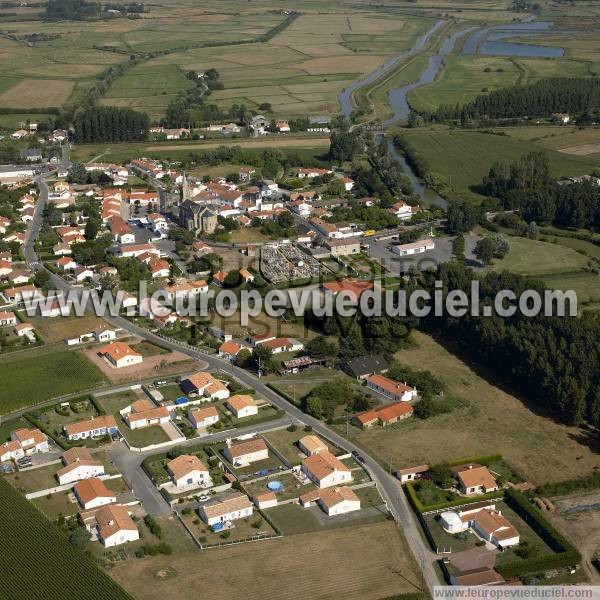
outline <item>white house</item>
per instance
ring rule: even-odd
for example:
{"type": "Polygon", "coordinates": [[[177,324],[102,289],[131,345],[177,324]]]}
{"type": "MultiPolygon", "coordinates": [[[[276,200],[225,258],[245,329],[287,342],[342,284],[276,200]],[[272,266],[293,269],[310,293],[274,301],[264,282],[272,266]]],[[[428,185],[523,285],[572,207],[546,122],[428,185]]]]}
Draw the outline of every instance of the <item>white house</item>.
{"type": "Polygon", "coordinates": [[[209,471],[202,461],[195,455],[180,455],[167,463],[166,468],[168,473],[176,487],[194,486],[203,487],[208,487],[212,486],[212,481],[209,474],[209,471]]]}
{"type": "Polygon", "coordinates": [[[103,347],[98,351],[99,354],[104,356],[110,364],[111,364],[116,368],[121,368],[130,366],[144,362],[143,361],[143,356],[135,351],[125,343],[115,341],[103,347]]]}
{"type": "Polygon", "coordinates": [[[74,277],[77,282],[82,282],[92,278],[94,274],[92,270],[84,266],[80,266],[75,268],[73,273],[74,277]]]}
{"type": "Polygon", "coordinates": [[[62,427],[68,440],[74,440],[85,439],[89,437],[97,437],[107,435],[112,435],[118,431],[116,420],[112,415],[102,415],[94,418],[66,424],[62,427]]]}
{"type": "Polygon", "coordinates": [[[228,409],[233,413],[236,418],[242,418],[255,415],[258,413],[258,407],[251,396],[247,395],[235,395],[228,399],[225,404],[228,409]]]}
{"type": "Polygon", "coordinates": [[[139,532],[135,524],[129,515],[127,508],[123,506],[110,504],[102,507],[98,509],[95,515],[97,533],[99,541],[106,547],[112,547],[139,539],[139,532]]]}
{"type": "Polygon", "coordinates": [[[217,410],[213,405],[205,408],[190,410],[188,414],[188,417],[193,426],[197,429],[207,428],[219,421],[219,415],[217,410]]]}
{"type": "Polygon", "coordinates": [[[477,506],[467,507],[461,510],[445,511],[440,514],[440,524],[445,531],[452,534],[456,534],[470,529],[479,537],[501,549],[518,544],[520,540],[520,534],[496,507],[494,503],[482,508],[480,502],[477,506]]]}
{"type": "Polygon", "coordinates": [[[316,490],[309,492],[300,497],[300,502],[303,507],[307,508],[311,506],[315,503],[329,516],[334,516],[348,513],[361,509],[361,504],[360,500],[356,494],[351,488],[345,486],[337,487],[338,486],[316,490]]]}
{"type": "Polygon", "coordinates": [[[208,400],[212,400],[216,399],[220,400],[229,398],[230,393],[226,386],[222,382],[218,380],[209,373],[201,371],[181,381],[180,386],[185,393],[191,395],[204,396],[208,400]]]}
{"type": "Polygon", "coordinates": [[[225,457],[236,467],[246,466],[255,462],[267,459],[269,456],[268,448],[264,440],[259,437],[228,444],[224,451],[225,457]]]}
{"type": "Polygon", "coordinates": [[[10,326],[14,326],[18,324],[18,320],[14,312],[10,311],[2,311],[0,314],[0,327],[10,326]]]}
{"type": "Polygon", "coordinates": [[[167,298],[173,300],[180,298],[187,298],[208,292],[209,288],[207,282],[202,280],[192,281],[185,280],[185,281],[166,286],[164,290],[167,298]]]}
{"type": "Polygon", "coordinates": [[[139,429],[155,425],[160,425],[171,421],[171,414],[166,406],[158,406],[149,400],[145,399],[141,399],[134,402],[120,412],[131,429],[139,429]]]}
{"type": "Polygon", "coordinates": [[[402,221],[408,220],[412,217],[413,213],[413,208],[408,204],[404,202],[400,201],[392,205],[388,210],[388,211],[402,221]]]}
{"type": "Polygon", "coordinates": [[[104,465],[99,461],[95,460],[88,449],[76,447],[65,451],[62,458],[65,466],[57,472],[57,476],[58,480],[61,485],[75,482],[84,479],[103,476],[105,473],[104,465]]]}
{"type": "Polygon", "coordinates": [[[116,339],[116,330],[105,325],[99,325],[93,332],[94,338],[99,342],[107,342],[116,339]]]}
{"type": "Polygon", "coordinates": [[[435,248],[435,245],[432,239],[428,238],[420,241],[410,243],[393,246],[391,248],[392,252],[401,256],[408,256],[417,254],[424,253],[435,248]]]}
{"type": "Polygon", "coordinates": [[[314,484],[321,488],[330,487],[336,485],[342,485],[352,480],[352,475],[350,469],[330,452],[327,451],[312,455],[303,460],[301,469],[314,484]]]}
{"type": "Polygon", "coordinates": [[[199,515],[206,524],[211,526],[251,516],[253,513],[253,506],[248,497],[238,492],[234,492],[224,497],[208,501],[199,505],[199,515]]]}
{"type": "Polygon", "coordinates": [[[374,374],[369,377],[367,381],[367,387],[380,394],[381,394],[394,401],[402,401],[407,402],[415,399],[418,394],[416,389],[409,386],[405,383],[398,382],[379,374],[374,374]]]}
{"type": "Polygon", "coordinates": [[[77,482],[74,486],[74,492],[81,506],[86,510],[95,508],[116,502],[116,496],[115,492],[107,488],[102,480],[96,477],[92,477],[77,482]]]}

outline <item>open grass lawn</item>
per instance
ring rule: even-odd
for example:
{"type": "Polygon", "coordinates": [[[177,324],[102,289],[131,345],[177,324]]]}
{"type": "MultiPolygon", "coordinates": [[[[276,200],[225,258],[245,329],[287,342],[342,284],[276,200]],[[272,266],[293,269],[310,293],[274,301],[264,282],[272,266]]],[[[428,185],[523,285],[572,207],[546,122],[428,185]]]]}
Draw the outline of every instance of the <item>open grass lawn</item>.
{"type": "Polygon", "coordinates": [[[431,370],[447,386],[447,393],[465,400],[469,404],[452,412],[425,420],[410,419],[392,427],[360,431],[356,428],[350,428],[351,439],[363,446],[387,468],[391,465],[392,469],[427,463],[432,464],[444,461],[499,453],[525,477],[536,484],[564,479],[564,474],[569,473],[571,477],[589,474],[598,463],[598,457],[589,447],[578,441],[585,435],[579,428],[563,426],[533,412],[519,399],[502,389],[501,384],[494,385],[432,338],[419,332],[413,332],[416,348],[398,352],[395,357],[402,363],[414,368],[431,370]]]}
{"type": "Polygon", "coordinates": [[[57,471],[64,465],[57,463],[51,465],[29,470],[7,474],[5,477],[16,489],[25,494],[55,487],[59,485],[56,475],[57,471]]]}
{"type": "Polygon", "coordinates": [[[170,557],[161,556],[115,565],[110,574],[136,597],[159,600],[166,596],[192,600],[206,584],[206,574],[210,573],[211,580],[219,583],[211,586],[211,600],[246,600],[250,598],[269,598],[273,600],[287,600],[291,598],[334,600],[342,597],[351,600],[375,600],[396,594],[417,591],[420,579],[404,539],[394,524],[385,522],[372,525],[312,533],[280,539],[201,552],[197,551],[170,557]],[[300,548],[311,549],[302,553],[302,568],[298,570],[298,552],[300,548]],[[172,578],[160,577],[164,573],[173,573],[172,578]]]}
{"type": "Polygon", "coordinates": [[[142,448],[149,445],[158,444],[169,441],[170,439],[163,429],[159,425],[155,425],[144,428],[131,430],[122,419],[117,421],[119,425],[119,430],[132,447],[142,448]]]}
{"type": "Polygon", "coordinates": [[[73,92],[74,82],[66,80],[42,80],[26,79],[21,81],[16,85],[0,95],[0,108],[20,107],[24,108],[51,107],[61,107],[73,92]]]}
{"type": "Polygon", "coordinates": [[[39,420],[47,426],[50,431],[61,435],[64,424],[79,421],[86,420],[97,416],[97,413],[93,406],[88,401],[88,407],[75,413],[73,410],[68,410],[69,414],[65,416],[62,415],[57,412],[54,407],[50,407],[39,415],[39,420]]]}
{"type": "Polygon", "coordinates": [[[596,128],[589,128],[581,129],[575,126],[545,125],[538,126],[503,128],[502,130],[510,136],[516,139],[533,142],[545,148],[555,150],[559,150],[567,148],[576,148],[584,145],[600,143],[600,129],[596,128]]]}
{"type": "MultiPolygon", "coordinates": [[[[307,435],[313,435],[312,433],[308,433],[301,429],[291,432],[286,429],[281,429],[268,432],[263,436],[293,465],[300,463],[306,456],[299,448],[297,444],[299,439],[307,435]]],[[[327,445],[332,453],[336,454],[338,449],[328,444],[327,445]]]]}
{"type": "Polygon", "coordinates": [[[260,514],[255,512],[252,516],[246,518],[233,521],[234,527],[228,530],[229,534],[227,537],[223,537],[223,533],[216,533],[201,520],[195,510],[194,512],[181,516],[186,523],[201,542],[210,545],[217,545],[226,542],[244,540],[258,535],[269,536],[277,533],[271,526],[260,514]]]}
{"type": "Polygon", "coordinates": [[[143,341],[132,346],[132,350],[133,349],[144,357],[155,356],[165,354],[169,354],[169,351],[148,341],[143,341]]]}
{"type": "Polygon", "coordinates": [[[510,245],[510,250],[506,257],[500,260],[496,260],[490,269],[495,271],[508,270],[523,275],[546,275],[560,273],[569,273],[580,270],[587,265],[588,259],[575,250],[561,245],[520,237],[512,236],[508,238],[510,245]]]}
{"type": "Polygon", "coordinates": [[[35,404],[49,399],[99,386],[105,382],[101,372],[79,352],[54,347],[48,349],[42,348],[29,354],[9,355],[0,358],[0,412],[6,413],[21,407],[35,404]]]}
{"type": "Polygon", "coordinates": [[[23,418],[21,417],[8,421],[3,420],[0,426],[0,444],[2,444],[10,439],[10,432],[23,428],[31,429],[31,424],[23,418]]]}
{"type": "Polygon", "coordinates": [[[572,290],[576,292],[578,301],[579,308],[587,308],[595,306],[600,300],[600,277],[592,273],[580,272],[582,273],[575,273],[543,278],[548,288],[565,291],[572,290]]]}
{"type": "Polygon", "coordinates": [[[46,515],[49,519],[54,521],[61,516],[66,517],[75,515],[81,508],[77,501],[71,502],[72,490],[58,492],[54,494],[33,499],[31,502],[46,515]]]}
{"type": "Polygon", "coordinates": [[[91,333],[96,327],[107,323],[100,318],[93,315],[87,315],[80,317],[75,316],[50,318],[40,317],[30,317],[21,311],[22,321],[31,323],[42,338],[47,344],[58,342],[62,342],[67,338],[73,338],[85,333],[91,333]]]}
{"type": "MultiPolygon", "coordinates": [[[[473,198],[479,197],[470,187],[480,185],[494,161],[512,162],[527,153],[542,149],[536,143],[519,140],[506,136],[483,133],[475,131],[449,130],[441,126],[424,129],[408,130],[403,133],[417,151],[421,152],[429,165],[431,172],[441,175],[453,188],[457,193],[473,198]]],[[[589,174],[597,167],[597,161],[591,157],[577,157],[563,154],[549,149],[547,153],[549,161],[551,176],[556,177],[589,174]]]]}
{"type": "Polygon", "coordinates": [[[229,238],[230,242],[238,244],[243,243],[254,243],[267,241],[270,239],[262,233],[258,228],[250,227],[242,227],[239,229],[231,232],[229,238]]]}
{"type": "Polygon", "coordinates": [[[131,390],[127,390],[111,394],[98,396],[97,399],[104,409],[110,414],[118,414],[120,410],[129,405],[140,397],[137,393],[131,390]]]}

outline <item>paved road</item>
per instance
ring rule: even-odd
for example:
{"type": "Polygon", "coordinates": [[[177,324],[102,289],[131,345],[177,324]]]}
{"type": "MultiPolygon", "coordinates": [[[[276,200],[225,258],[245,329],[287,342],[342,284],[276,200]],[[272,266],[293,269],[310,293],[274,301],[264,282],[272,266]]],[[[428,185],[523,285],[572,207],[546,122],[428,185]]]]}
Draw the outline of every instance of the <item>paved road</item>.
{"type": "MultiPolygon", "coordinates": [[[[155,517],[166,517],[172,514],[173,510],[156,487],[152,483],[141,467],[142,461],[151,456],[165,452],[165,449],[156,449],[145,452],[131,452],[123,442],[113,443],[109,452],[113,462],[126,480],[130,483],[136,496],[142,503],[146,511],[155,517]]],[[[178,448],[206,442],[222,442],[229,438],[252,433],[262,433],[287,427],[292,420],[288,417],[281,418],[261,424],[192,438],[178,444],[178,448]]]]}
{"type": "MultiPolygon", "coordinates": [[[[232,365],[228,362],[215,356],[208,356],[196,349],[167,340],[121,317],[104,317],[110,323],[167,349],[181,352],[198,361],[198,369],[225,370],[231,373],[243,384],[256,390],[258,394],[296,420],[312,426],[314,432],[330,440],[336,445],[347,450],[359,453],[364,459],[364,465],[379,489],[388,509],[402,528],[409,545],[422,570],[425,584],[431,592],[433,586],[440,582],[431,562],[436,558],[422,539],[417,523],[398,481],[361,448],[332,430],[324,423],[306,414],[273,391],[261,380],[252,374],[232,365]]],[[[160,513],[164,508],[158,500],[155,489],[138,466],[144,456],[127,452],[127,458],[117,453],[115,460],[119,468],[123,468],[135,489],[139,490],[142,496],[148,496],[147,511],[160,513]]],[[[43,208],[47,199],[48,189],[42,177],[38,180],[41,190],[34,217],[29,230],[24,250],[25,257],[31,268],[35,270],[42,268],[37,259],[34,246],[41,225],[43,208]]],[[[52,276],[52,281],[56,288],[62,290],[66,293],[73,288],[59,276],[52,276]]],[[[254,432],[259,428],[251,428],[254,432]]]]}

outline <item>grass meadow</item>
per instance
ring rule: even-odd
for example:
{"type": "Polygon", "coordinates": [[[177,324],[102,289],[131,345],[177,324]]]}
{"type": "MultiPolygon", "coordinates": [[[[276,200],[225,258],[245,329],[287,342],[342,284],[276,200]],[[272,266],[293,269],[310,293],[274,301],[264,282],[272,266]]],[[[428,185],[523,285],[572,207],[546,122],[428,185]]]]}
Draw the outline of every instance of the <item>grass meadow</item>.
{"type": "MultiPolygon", "coordinates": [[[[389,427],[361,431],[354,427],[350,428],[350,439],[362,446],[386,468],[396,469],[423,463],[434,464],[443,461],[498,453],[529,480],[536,484],[564,479],[566,473],[573,477],[589,474],[597,464],[597,454],[580,441],[586,434],[578,428],[559,424],[546,417],[538,415],[519,398],[506,391],[501,382],[495,383],[489,377],[455,355],[430,336],[415,331],[412,335],[416,347],[397,352],[395,356],[398,361],[413,368],[431,370],[446,386],[448,395],[462,399],[464,405],[450,412],[426,420],[410,419],[389,427]]],[[[345,427],[340,427],[340,433],[345,434],[345,427]]]]}
{"type": "MultiPolygon", "coordinates": [[[[478,195],[471,188],[480,184],[494,162],[512,162],[527,153],[545,149],[534,142],[530,142],[514,138],[509,135],[498,135],[475,131],[451,130],[441,126],[436,127],[403,131],[403,134],[428,162],[431,172],[442,176],[452,187],[456,193],[477,199],[478,195]]],[[[581,157],[564,154],[547,148],[551,176],[556,177],[589,174],[597,167],[597,160],[593,157],[581,157]]]]}

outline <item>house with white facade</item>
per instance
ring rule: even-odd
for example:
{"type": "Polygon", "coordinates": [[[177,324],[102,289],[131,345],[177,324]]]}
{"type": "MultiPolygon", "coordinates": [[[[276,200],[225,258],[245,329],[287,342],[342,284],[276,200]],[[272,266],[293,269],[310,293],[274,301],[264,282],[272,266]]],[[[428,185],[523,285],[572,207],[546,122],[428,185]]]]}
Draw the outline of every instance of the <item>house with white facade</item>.
{"type": "Polygon", "coordinates": [[[332,454],[327,451],[311,455],[305,459],[302,463],[301,469],[311,481],[320,488],[330,487],[335,485],[339,486],[352,481],[352,476],[350,468],[348,467],[332,454]]]}
{"type": "Polygon", "coordinates": [[[238,492],[233,492],[225,496],[200,504],[198,511],[201,518],[207,525],[212,526],[223,524],[239,519],[248,517],[253,514],[253,505],[247,496],[238,492]]]}
{"type": "Polygon", "coordinates": [[[258,437],[231,443],[227,445],[223,452],[226,458],[236,467],[241,467],[269,458],[269,452],[265,440],[259,437],[258,437]]]}
{"type": "Polygon", "coordinates": [[[194,455],[181,455],[167,462],[166,469],[174,484],[177,487],[195,486],[200,487],[208,487],[212,486],[212,481],[208,469],[198,457],[194,455]]]}
{"type": "Polygon", "coordinates": [[[255,415],[258,413],[258,406],[250,395],[236,395],[227,399],[225,405],[232,413],[237,418],[242,418],[255,415]]]}

